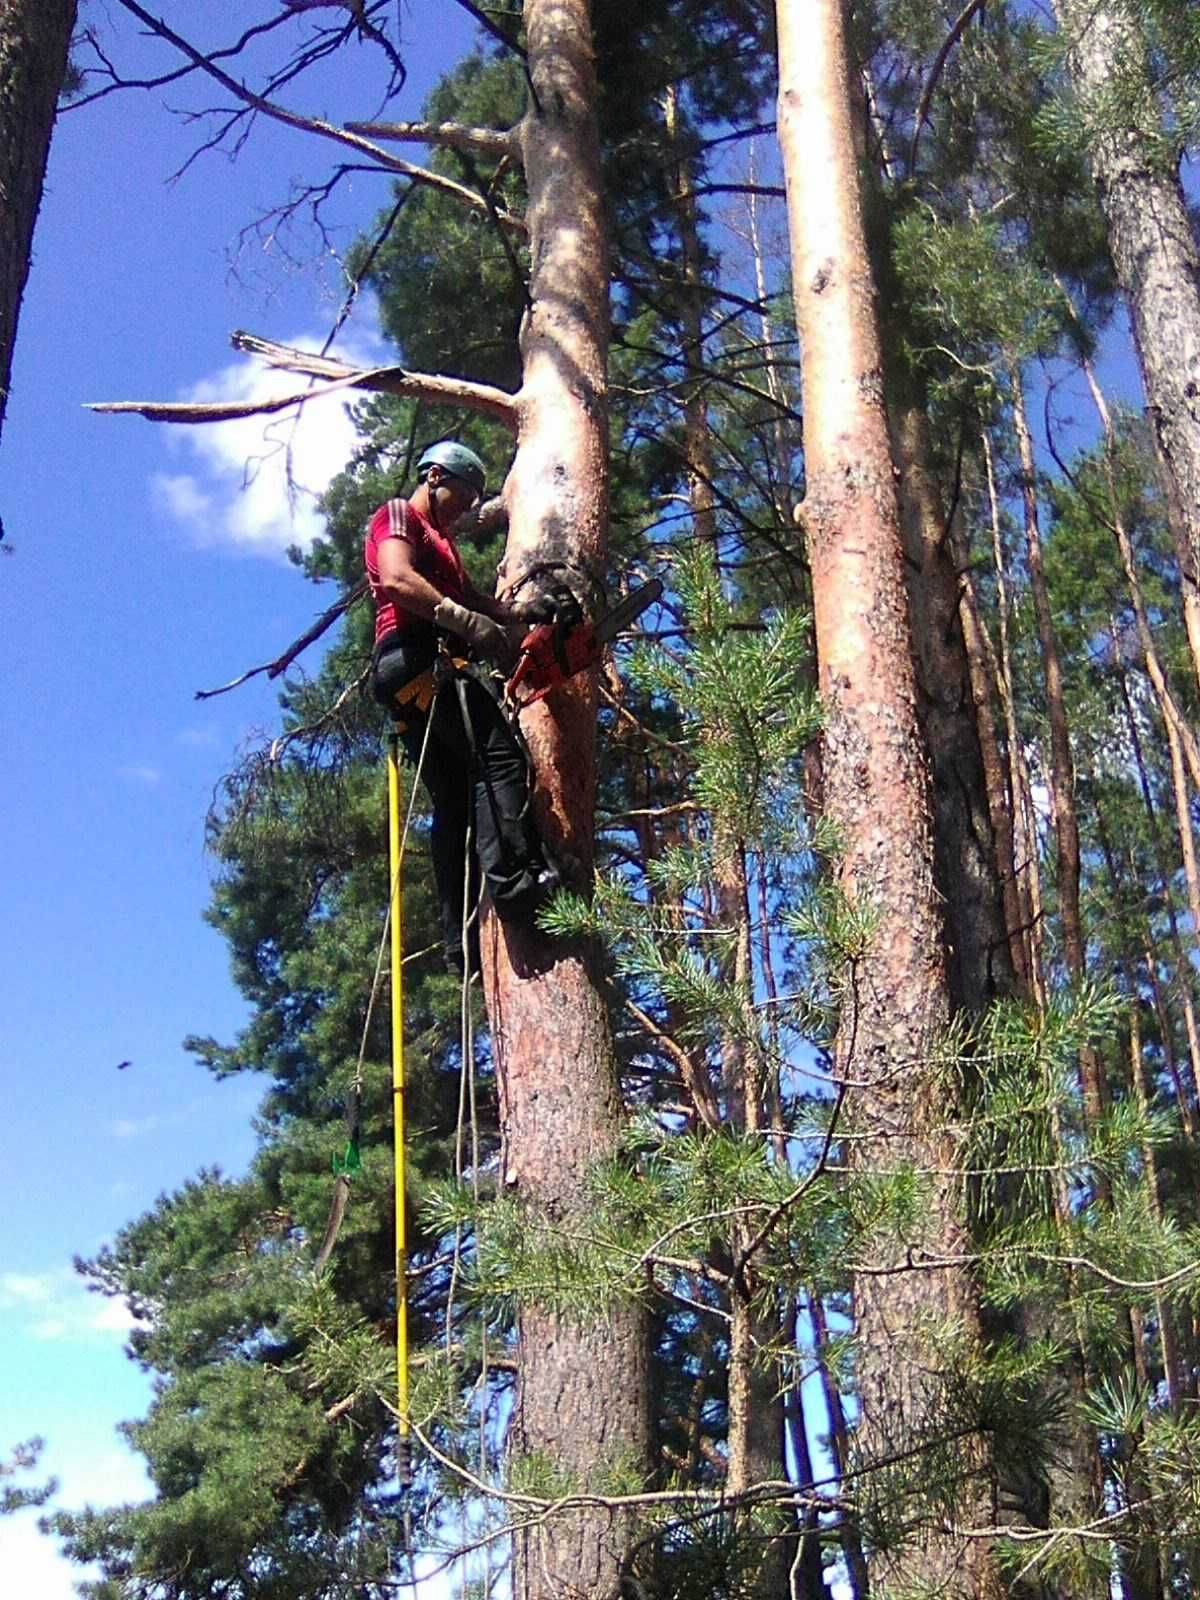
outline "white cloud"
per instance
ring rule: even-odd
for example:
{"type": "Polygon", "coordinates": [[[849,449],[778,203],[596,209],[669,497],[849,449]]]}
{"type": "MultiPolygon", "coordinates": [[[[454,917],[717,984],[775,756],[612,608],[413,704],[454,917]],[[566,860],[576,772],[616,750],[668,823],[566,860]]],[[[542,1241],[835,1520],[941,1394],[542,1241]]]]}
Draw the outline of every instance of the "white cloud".
{"type": "Polygon", "coordinates": [[[140,1119],[121,1118],[113,1120],[108,1123],[109,1132],[115,1137],[121,1139],[129,1139],[143,1136],[156,1130],[160,1126],[161,1118],[151,1115],[140,1119]]]}
{"type": "Polygon", "coordinates": [[[138,1325],[137,1319],[133,1316],[126,1302],[121,1299],[106,1299],[88,1320],[89,1328],[100,1333],[113,1333],[123,1336],[138,1325]]]}
{"type": "MultiPolygon", "coordinates": [[[[299,411],[221,423],[178,426],[168,430],[173,449],[187,451],[194,459],[194,472],[156,474],[150,485],[155,506],[204,545],[227,543],[262,554],[278,554],[291,545],[308,546],[324,530],[314,502],[346,464],[358,436],[349,411],[362,395],[343,392],[311,400],[299,411]]],[[[183,398],[193,402],[254,402],[304,392],[307,380],[302,376],[277,372],[246,356],[193,386],[183,398]]],[[[357,347],[340,346],[337,354],[357,365],[373,365],[380,353],[361,340],[357,347]]],[[[318,351],[321,340],[303,336],[286,342],[303,349],[318,351]]]]}
{"type": "Polygon", "coordinates": [[[118,776],[126,780],[138,783],[150,787],[157,786],[161,780],[161,770],[155,767],[147,764],[131,764],[117,768],[118,776]]]}
{"type": "Polygon", "coordinates": [[[43,1274],[0,1274],[0,1314],[7,1318],[5,1341],[10,1344],[20,1334],[40,1343],[124,1339],[136,1324],[125,1299],[102,1297],[89,1291],[82,1279],[70,1269],[62,1268],[43,1274]]]}
{"type": "Polygon", "coordinates": [[[50,1317],[42,1320],[31,1325],[28,1330],[29,1336],[40,1342],[56,1341],[67,1336],[71,1330],[69,1322],[63,1317],[50,1317]]]}
{"type": "Polygon", "coordinates": [[[76,1583],[95,1573],[95,1568],[81,1568],[70,1563],[60,1553],[58,1541],[39,1532],[35,1514],[23,1513],[0,1521],[0,1570],[4,1571],[6,1592],[13,1595],[36,1596],[38,1600],[77,1600],[76,1583]]]}
{"type": "Polygon", "coordinates": [[[175,519],[201,530],[209,527],[214,514],[212,497],[204,492],[194,476],[158,473],[150,480],[154,499],[175,519]]]}
{"type": "Polygon", "coordinates": [[[26,1275],[11,1273],[0,1274],[0,1308],[19,1304],[43,1304],[53,1298],[55,1278],[53,1274],[26,1275]]]}

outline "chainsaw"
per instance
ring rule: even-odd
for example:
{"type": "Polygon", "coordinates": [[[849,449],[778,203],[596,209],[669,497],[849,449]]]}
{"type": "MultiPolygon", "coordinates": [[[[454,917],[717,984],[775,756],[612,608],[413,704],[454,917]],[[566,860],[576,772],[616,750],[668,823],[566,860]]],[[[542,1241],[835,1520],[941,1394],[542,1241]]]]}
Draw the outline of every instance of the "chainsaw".
{"type": "Polygon", "coordinates": [[[662,581],[654,579],[629,594],[594,622],[584,619],[573,596],[566,595],[554,620],[537,624],[526,635],[519,648],[519,660],[506,686],[506,699],[518,711],[538,701],[567,679],[599,663],[605,647],[662,595],[662,581]]]}

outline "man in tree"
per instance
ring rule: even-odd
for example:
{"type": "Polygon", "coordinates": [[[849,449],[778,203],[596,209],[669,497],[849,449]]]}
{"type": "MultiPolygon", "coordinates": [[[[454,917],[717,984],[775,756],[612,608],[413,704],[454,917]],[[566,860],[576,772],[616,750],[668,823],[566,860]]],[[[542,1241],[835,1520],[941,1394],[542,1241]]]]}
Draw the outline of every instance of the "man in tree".
{"type": "MultiPolygon", "coordinates": [[[[476,865],[482,868],[496,913],[504,920],[529,919],[559,886],[558,874],[547,863],[531,818],[526,759],[495,698],[477,672],[434,673],[441,643],[449,637],[450,652],[507,672],[516,656],[513,633],[548,617],[545,601],[514,606],[484,595],[471,584],[453,537],[454,524],[483,498],[484,464],[467,446],[449,439],[426,449],[418,465],[419,486],[409,500],[391,500],[374,513],[366,541],[366,568],[377,612],[372,684],[376,698],[396,717],[407,753],[420,772],[433,806],[431,846],[448,966],[463,972],[463,909],[478,898],[476,865]],[[474,827],[474,853],[468,852],[468,832],[474,827]]],[[[470,966],[478,969],[478,931],[470,930],[470,966]]]]}

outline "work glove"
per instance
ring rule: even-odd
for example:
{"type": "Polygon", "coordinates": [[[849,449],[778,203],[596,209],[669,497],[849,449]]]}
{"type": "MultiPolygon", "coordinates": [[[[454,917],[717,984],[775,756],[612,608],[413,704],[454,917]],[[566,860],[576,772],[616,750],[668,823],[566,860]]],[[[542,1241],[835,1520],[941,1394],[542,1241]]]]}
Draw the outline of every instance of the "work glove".
{"type": "Polygon", "coordinates": [[[483,613],[470,609],[447,597],[442,597],[434,612],[434,623],[463,640],[475,655],[495,665],[507,675],[515,663],[515,648],[505,629],[483,613]]]}
{"type": "Polygon", "coordinates": [[[559,582],[550,585],[546,591],[527,601],[517,603],[511,610],[515,621],[529,626],[552,622],[561,624],[565,628],[573,627],[582,620],[582,608],[578,599],[566,584],[559,582]]]}

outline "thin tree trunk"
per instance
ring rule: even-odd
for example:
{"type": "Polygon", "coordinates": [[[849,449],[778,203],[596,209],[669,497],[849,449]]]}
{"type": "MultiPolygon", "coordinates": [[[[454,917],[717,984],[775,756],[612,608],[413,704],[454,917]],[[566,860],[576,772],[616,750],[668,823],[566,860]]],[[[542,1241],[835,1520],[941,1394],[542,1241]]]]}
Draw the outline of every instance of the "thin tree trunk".
{"type": "Polygon", "coordinates": [[[0,430],[5,420],[20,307],[30,267],[33,234],[41,201],[52,131],[67,64],[69,46],[76,19],[77,0],[0,0],[0,430]]]}
{"type": "MultiPolygon", "coordinates": [[[[1170,1406],[1173,1411],[1178,1411],[1186,1392],[1184,1369],[1172,1310],[1160,1294],[1155,1302],[1162,1356],[1162,1362],[1170,1406]]],[[[1150,1108],[1152,1096],[1142,1047],[1138,999],[1135,994],[1130,1010],[1130,1037],[1131,1077],[1139,1110],[1145,1118],[1150,1108]]],[[[1162,1184],[1153,1142],[1147,1138],[1142,1144],[1142,1157],[1153,1213],[1160,1223],[1163,1218],[1162,1184]]]]}
{"type": "MultiPolygon", "coordinates": [[[[850,1434],[842,1398],[825,1356],[830,1337],[824,1303],[815,1291],[809,1297],[809,1310],[813,1333],[814,1353],[822,1385],[822,1391],[829,1422],[829,1445],[839,1483],[845,1479],[850,1460],[850,1434]]],[[[839,1531],[854,1600],[866,1600],[869,1590],[869,1577],[858,1522],[850,1512],[844,1512],[839,1531]]]]}
{"type": "MultiPolygon", "coordinates": [[[[1200,1031],[1197,1027],[1192,985],[1192,962],[1181,933],[1175,908],[1171,874],[1164,856],[1156,809],[1147,771],[1141,738],[1124,668],[1116,654],[1118,682],[1126,715],[1126,723],[1143,801],[1147,814],[1151,844],[1167,917],[1169,936],[1174,956],[1192,1070],[1191,1097],[1200,1094],[1200,1031]]],[[[1191,1139],[1195,1134],[1195,1122],[1189,1096],[1183,1094],[1181,1085],[1180,1108],[1185,1130],[1191,1139]]],[[[1191,830],[1190,812],[1186,807],[1186,791],[1183,795],[1187,837],[1191,830]]],[[[1178,773],[1173,769],[1173,775],[1178,817],[1179,794],[1178,773]]],[[[1195,872],[1194,846],[1191,851],[1193,879],[1195,872]]],[[[1189,849],[1184,845],[1185,873],[1189,849]]],[[[1189,905],[1193,897],[1189,885],[1189,905]]]]}
{"type": "MultiPolygon", "coordinates": [[[[595,84],[588,0],[526,0],[524,11],[533,102],[521,127],[533,271],[522,335],[523,385],[518,397],[519,443],[504,493],[511,518],[504,574],[510,589],[541,562],[565,562],[583,573],[603,566],[607,547],[607,254],[600,181],[595,84]]],[[[501,931],[492,926],[485,954],[487,998],[501,1093],[505,1184],[528,1206],[532,1227],[570,1226],[586,1208],[584,1172],[614,1150],[623,1118],[613,1048],[597,957],[557,945],[533,928],[501,931]]],[[[545,1459],[584,1488],[607,1470],[650,1467],[649,1319],[635,1303],[618,1304],[594,1319],[529,1302],[519,1310],[520,1388],[511,1436],[517,1454],[545,1459]]],[[[571,684],[525,715],[525,730],[535,770],[539,821],[582,889],[590,882],[593,849],[596,684],[593,676],[571,684]]],[[[580,1509],[520,1536],[515,1587],[520,1600],[558,1600],[566,1593],[613,1600],[620,1588],[630,1528],[620,1515],[580,1509]]]]}
{"type": "MultiPolygon", "coordinates": [[[[919,727],[895,479],[884,408],[882,362],[853,138],[842,9],[837,0],[777,0],[780,71],[779,126],[787,190],[797,322],[802,346],[807,480],[804,520],[812,576],[820,683],[827,716],[825,751],[826,810],[842,835],[837,885],[852,902],[870,907],[878,922],[869,947],[849,982],[835,1049],[836,1075],[853,1083],[846,1110],[860,1134],[906,1129],[908,1151],[922,1168],[947,1168],[949,1155],[929,1129],[936,1118],[926,1067],[950,1016],[943,929],[936,892],[928,767],[919,727]]],[[[856,1284],[862,1414],[857,1439],[864,1466],[916,1445],[936,1425],[941,1403],[938,1363],[919,1333],[924,1315],[960,1327],[971,1343],[980,1339],[978,1294],[964,1268],[933,1274],[859,1275],[856,1284]]],[[[979,1597],[999,1590],[988,1543],[956,1538],[942,1518],[917,1519],[910,1538],[876,1558],[884,1583],[942,1585],[944,1594],[979,1597]]],[[[955,1257],[968,1249],[959,1185],[936,1178],[913,1248],[955,1257]]],[[[981,1440],[964,1440],[958,1465],[962,1515],[976,1525],[989,1514],[989,1463],[981,1440]]],[[[858,1140],[859,1160],[868,1167],[876,1154],[858,1140]]]]}
{"type": "MultiPolygon", "coordinates": [[[[791,1558],[788,1591],[790,1600],[830,1600],[829,1591],[824,1581],[820,1530],[815,1506],[797,1513],[798,1533],[795,1551],[791,1558]]],[[[797,1382],[789,1389],[785,1405],[785,1418],[795,1466],[796,1482],[803,1488],[813,1483],[816,1476],[808,1440],[802,1384],[797,1382]]],[[[799,1301],[791,1301],[787,1315],[789,1344],[798,1348],[798,1323],[801,1309],[799,1301]]]]}
{"type": "MultiPolygon", "coordinates": [[[[1028,968],[1034,1001],[1043,1009],[1048,999],[1045,974],[1043,901],[1038,838],[1029,775],[1016,714],[1016,699],[1011,650],[1008,587],[993,451],[989,435],[983,430],[981,437],[988,496],[996,583],[1000,653],[995,672],[1004,715],[1014,823],[1014,868],[1020,902],[1028,968]]],[[[985,629],[979,637],[986,650],[991,644],[985,629]]]]}
{"type": "Polygon", "coordinates": [[[1137,354],[1167,494],[1168,518],[1176,545],[1183,587],[1185,620],[1194,664],[1200,678],[1200,257],[1176,163],[1166,156],[1168,141],[1161,108],[1150,82],[1146,41],[1134,14],[1114,0],[1055,0],[1056,16],[1069,43],[1068,64],[1088,124],[1089,151],[1117,277],[1128,304],[1137,354]],[[1132,107],[1128,116],[1113,112],[1122,101],[1132,107]]]}
{"type": "Polygon", "coordinates": [[[1001,876],[971,685],[971,671],[959,610],[960,586],[952,555],[945,506],[929,461],[931,449],[927,416],[915,404],[903,403],[891,411],[892,440],[900,472],[900,513],[905,552],[908,599],[915,643],[919,717],[932,764],[936,882],[944,900],[951,1010],[979,1016],[994,998],[1013,992],[1014,978],[1003,911],[1001,876]]]}
{"type": "Polygon", "coordinates": [[[959,611],[970,676],[989,813],[1002,892],[1005,927],[1017,994],[1026,999],[1033,998],[1034,990],[1028,945],[1028,912],[1023,908],[1018,879],[1013,816],[1016,808],[996,726],[993,700],[999,692],[988,638],[971,572],[965,570],[961,582],[959,611]]]}
{"type": "MultiPolygon", "coordinates": [[[[735,1224],[730,1241],[733,1262],[728,1383],[728,1489],[731,1494],[743,1493],[755,1483],[784,1478],[784,1408],[777,1351],[779,1324],[756,1309],[757,1286],[752,1265],[742,1265],[741,1256],[756,1231],[749,1223],[735,1224]]],[[[690,161],[681,149],[678,97],[673,87],[665,95],[666,131],[674,149],[677,208],[683,275],[682,314],[686,464],[693,532],[718,569],[718,530],[713,489],[714,457],[702,375],[704,334],[702,256],[690,161]]],[[[752,1004],[753,971],[745,844],[733,831],[730,817],[714,817],[714,875],[719,925],[734,931],[734,954],[728,978],[733,993],[752,1004]]],[[[737,1132],[753,1135],[763,1131],[765,1076],[761,1056],[734,1034],[723,1039],[722,1053],[725,1106],[737,1132]]],[[[788,1600],[789,1550],[783,1539],[767,1540],[754,1582],[764,1600],[788,1600]]]]}
{"type": "MultiPolygon", "coordinates": [[[[1056,835],[1060,918],[1067,972],[1077,984],[1086,976],[1086,953],[1080,901],[1081,867],[1079,831],[1075,792],[1075,775],[1062,675],[1043,560],[1032,437],[1029,430],[1020,371],[1015,364],[1010,368],[1014,422],[1020,458],[1027,558],[1045,685],[1051,745],[1050,783],[1056,835]]],[[[1089,1128],[1097,1127],[1105,1111],[1106,1094],[1101,1063],[1095,1050],[1088,1044],[1079,1049],[1085,1121],[1089,1128]]]]}
{"type": "Polygon", "coordinates": [[[1180,755],[1186,762],[1193,786],[1200,792],[1200,745],[1180,709],[1155,645],[1139,577],[1132,543],[1124,524],[1114,471],[1115,432],[1104,396],[1096,380],[1092,363],[1085,358],[1083,368],[1105,435],[1105,469],[1113,531],[1130,592],[1139,642],[1150,678],[1170,737],[1177,741],[1180,755]]]}

